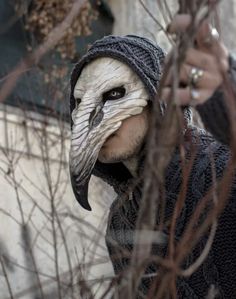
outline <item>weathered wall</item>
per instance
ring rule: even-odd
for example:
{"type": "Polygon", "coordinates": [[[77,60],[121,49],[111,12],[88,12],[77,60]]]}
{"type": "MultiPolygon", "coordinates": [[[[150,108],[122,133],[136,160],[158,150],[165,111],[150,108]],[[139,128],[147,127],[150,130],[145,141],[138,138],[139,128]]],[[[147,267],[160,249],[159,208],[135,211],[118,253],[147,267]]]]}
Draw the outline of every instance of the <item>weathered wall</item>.
{"type": "MultiPolygon", "coordinates": [[[[130,34],[136,34],[148,37],[156,41],[163,47],[166,49],[169,49],[169,45],[168,40],[164,34],[158,30],[161,28],[155,23],[141,5],[139,0],[108,0],[115,18],[114,33],[119,35],[130,34]]],[[[236,30],[236,0],[228,0],[226,1],[221,1],[219,12],[221,22],[222,36],[223,39],[230,50],[236,52],[236,39],[234,38],[236,30]]],[[[156,0],[142,0],[158,21],[165,26],[166,21],[164,21],[156,0]]],[[[173,15],[176,10],[176,0],[166,0],[168,5],[173,15]]],[[[163,3],[162,1],[157,1],[163,3]]]]}
{"type": "Polygon", "coordinates": [[[236,53],[236,40],[235,36],[236,32],[236,0],[229,0],[225,1],[221,1],[219,12],[221,24],[221,36],[224,41],[231,52],[236,53]]]}
{"type": "MultiPolygon", "coordinates": [[[[160,28],[144,9],[138,0],[118,0],[120,1],[113,0],[109,0],[108,2],[115,17],[115,21],[113,33],[118,35],[133,34],[144,36],[157,41],[165,48],[169,47],[168,46],[168,41],[160,30],[160,28]]],[[[148,8],[162,25],[165,23],[158,9],[156,1],[151,0],[143,1],[148,8]]]]}
{"type": "MultiPolygon", "coordinates": [[[[100,279],[113,273],[109,260],[104,240],[104,231],[111,198],[107,198],[107,191],[104,186],[99,184],[97,178],[92,178],[89,195],[93,211],[89,212],[84,211],[77,203],[72,192],[69,177],[68,160],[70,131],[69,126],[53,119],[45,118],[39,114],[23,112],[19,109],[1,105],[0,110],[0,210],[1,225],[0,230],[0,260],[4,265],[14,296],[25,290],[25,294],[20,298],[31,299],[38,293],[38,298],[42,298],[38,289],[27,291],[30,287],[38,284],[31,253],[35,256],[35,263],[42,286],[45,298],[60,298],[57,294],[56,263],[58,266],[62,288],[65,288],[64,282],[68,282],[70,266],[72,266],[74,283],[78,277],[78,264],[83,265],[84,278],[91,279],[100,279]],[[23,237],[22,231],[25,224],[29,233],[23,237]],[[65,245],[67,245],[70,263],[69,263],[65,245]],[[63,276],[63,272],[68,274],[63,276]],[[55,243],[57,248],[55,252],[55,243]]],[[[5,277],[0,263],[0,298],[7,298],[9,294],[5,277]]],[[[73,298],[68,291],[68,295],[61,298],[73,298]]],[[[101,283],[97,282],[96,288],[101,283]]],[[[75,298],[80,298],[77,294],[75,298]]]]}

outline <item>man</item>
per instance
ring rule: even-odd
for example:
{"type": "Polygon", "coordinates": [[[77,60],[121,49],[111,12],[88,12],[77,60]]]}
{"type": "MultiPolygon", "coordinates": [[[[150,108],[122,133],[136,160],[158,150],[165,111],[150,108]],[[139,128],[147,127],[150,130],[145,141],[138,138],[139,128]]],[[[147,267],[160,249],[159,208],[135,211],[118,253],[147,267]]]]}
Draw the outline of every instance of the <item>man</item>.
{"type": "MultiPolygon", "coordinates": [[[[142,174],[144,166],[147,136],[151,118],[152,104],[156,98],[157,88],[160,82],[165,55],[161,48],[144,38],[133,36],[120,37],[108,36],[94,44],[76,66],[71,76],[71,98],[72,130],[70,159],[71,181],[76,198],[83,207],[90,210],[87,195],[89,179],[92,173],[100,177],[114,188],[118,196],[111,208],[107,232],[107,244],[116,275],[123,275],[130,262],[127,252],[132,252],[135,227],[142,193],[142,174]]],[[[180,71],[180,84],[176,95],[178,104],[182,106],[196,106],[207,128],[223,143],[229,144],[229,119],[225,102],[227,100],[223,90],[224,75],[231,73],[231,80],[236,79],[236,68],[227,51],[217,37],[216,32],[203,23],[196,37],[195,48],[190,48],[180,71]]],[[[236,267],[236,201],[232,199],[236,193],[233,185],[232,195],[219,221],[218,228],[212,248],[207,258],[192,276],[177,280],[177,291],[180,298],[205,298],[211,285],[215,286],[222,298],[236,298],[236,285],[235,281],[236,267]]],[[[177,222],[175,239],[178,241],[184,230],[187,221],[191,216],[196,206],[212,185],[212,158],[213,156],[217,179],[221,177],[229,159],[229,153],[226,146],[216,142],[213,138],[201,131],[190,127],[188,109],[185,114],[186,128],[183,133],[187,141],[189,131],[195,139],[197,146],[197,153],[189,179],[184,208],[177,222]]],[[[169,219],[178,196],[182,181],[180,155],[177,149],[168,167],[165,180],[166,204],[165,219],[169,219]]],[[[153,248],[153,255],[166,255],[168,240],[168,226],[163,228],[163,235],[153,248]]],[[[184,31],[191,21],[189,16],[183,15],[175,18],[169,29],[170,33],[184,31]]],[[[188,258],[187,265],[191,264],[201,253],[207,241],[207,235],[201,239],[188,258]]],[[[172,73],[166,79],[161,99],[168,103],[170,96],[172,73]]],[[[145,295],[150,291],[151,281],[143,278],[139,291],[145,295]]],[[[150,265],[147,273],[155,274],[157,270],[155,266],[150,265]]],[[[163,115],[163,102],[160,101],[160,114],[155,116],[161,119],[163,115]]]]}

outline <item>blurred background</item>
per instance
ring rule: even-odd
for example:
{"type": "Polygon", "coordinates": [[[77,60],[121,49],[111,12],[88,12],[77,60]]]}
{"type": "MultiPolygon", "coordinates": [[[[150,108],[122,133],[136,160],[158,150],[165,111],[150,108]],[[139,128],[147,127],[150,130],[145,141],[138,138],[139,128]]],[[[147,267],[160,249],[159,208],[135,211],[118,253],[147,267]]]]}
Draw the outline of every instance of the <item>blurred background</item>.
{"type": "MultiPolygon", "coordinates": [[[[102,0],[98,1],[46,0],[0,0],[0,170],[0,298],[23,298],[28,299],[45,298],[101,298],[108,287],[114,274],[109,260],[104,238],[109,207],[115,197],[113,190],[97,178],[93,178],[90,185],[89,196],[93,211],[88,213],[78,206],[71,190],[68,165],[70,130],[69,103],[69,81],[70,73],[74,65],[94,41],[108,34],[136,34],[148,37],[168,51],[171,46],[165,34],[164,30],[178,8],[175,0],[160,1],[156,0],[102,0]],[[63,21],[74,12],[74,15],[63,34],[63,21]]],[[[222,1],[219,7],[217,24],[222,38],[232,53],[236,51],[236,41],[233,37],[236,30],[236,0],[222,1]]],[[[103,298],[110,298],[107,294],[103,298]]]]}

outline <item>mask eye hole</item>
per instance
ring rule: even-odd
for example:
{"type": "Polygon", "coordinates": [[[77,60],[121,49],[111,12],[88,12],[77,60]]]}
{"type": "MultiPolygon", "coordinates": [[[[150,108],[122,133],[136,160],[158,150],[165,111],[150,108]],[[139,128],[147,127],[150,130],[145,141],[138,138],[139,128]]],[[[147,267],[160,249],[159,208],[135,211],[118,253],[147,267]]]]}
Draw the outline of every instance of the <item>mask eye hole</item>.
{"type": "Polygon", "coordinates": [[[103,101],[107,101],[120,99],[121,98],[125,96],[126,92],[125,88],[122,86],[120,87],[119,87],[112,89],[108,91],[103,94],[103,101]]]}
{"type": "Polygon", "coordinates": [[[75,108],[79,108],[78,107],[81,102],[81,99],[80,98],[76,98],[78,99],[75,99],[75,108]]]}

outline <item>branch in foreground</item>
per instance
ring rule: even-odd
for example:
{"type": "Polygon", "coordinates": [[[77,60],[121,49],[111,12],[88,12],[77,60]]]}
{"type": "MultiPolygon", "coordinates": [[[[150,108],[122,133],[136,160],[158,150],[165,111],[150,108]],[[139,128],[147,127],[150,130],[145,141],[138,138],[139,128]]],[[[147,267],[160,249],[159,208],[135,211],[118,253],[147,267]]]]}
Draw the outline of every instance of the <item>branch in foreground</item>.
{"type": "Polygon", "coordinates": [[[62,22],[50,32],[46,41],[39,45],[37,49],[30,55],[24,59],[17,65],[15,69],[14,68],[8,76],[6,81],[3,85],[0,91],[0,102],[3,102],[9,95],[16,85],[21,76],[27,69],[36,64],[37,64],[46,53],[55,47],[55,46],[64,36],[74,20],[78,15],[80,11],[81,7],[82,7],[86,0],[75,0],[68,14],[62,22]]]}

